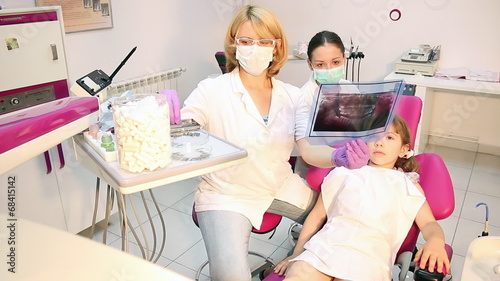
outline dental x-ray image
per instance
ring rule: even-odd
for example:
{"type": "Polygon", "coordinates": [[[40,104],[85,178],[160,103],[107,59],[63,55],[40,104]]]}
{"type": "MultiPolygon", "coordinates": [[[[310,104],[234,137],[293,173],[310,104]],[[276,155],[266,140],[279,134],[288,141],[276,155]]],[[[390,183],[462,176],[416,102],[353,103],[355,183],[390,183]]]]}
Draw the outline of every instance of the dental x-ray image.
{"type": "Polygon", "coordinates": [[[335,83],[321,84],[316,92],[311,110],[307,133],[308,140],[313,144],[325,144],[332,145],[341,144],[343,141],[355,138],[360,138],[366,141],[370,141],[384,133],[388,130],[393,119],[400,95],[404,92],[404,82],[398,81],[361,82],[353,83],[335,83]]]}

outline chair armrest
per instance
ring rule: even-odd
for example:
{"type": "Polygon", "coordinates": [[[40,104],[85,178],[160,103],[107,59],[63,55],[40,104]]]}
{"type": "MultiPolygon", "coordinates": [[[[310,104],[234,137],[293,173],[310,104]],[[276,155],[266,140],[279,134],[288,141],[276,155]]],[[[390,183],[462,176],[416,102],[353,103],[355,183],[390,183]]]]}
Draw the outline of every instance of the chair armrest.
{"type": "Polygon", "coordinates": [[[414,280],[419,281],[443,281],[445,276],[445,274],[441,273],[436,272],[438,271],[430,272],[429,272],[427,268],[423,269],[418,268],[418,269],[415,270],[414,275],[414,280]]]}

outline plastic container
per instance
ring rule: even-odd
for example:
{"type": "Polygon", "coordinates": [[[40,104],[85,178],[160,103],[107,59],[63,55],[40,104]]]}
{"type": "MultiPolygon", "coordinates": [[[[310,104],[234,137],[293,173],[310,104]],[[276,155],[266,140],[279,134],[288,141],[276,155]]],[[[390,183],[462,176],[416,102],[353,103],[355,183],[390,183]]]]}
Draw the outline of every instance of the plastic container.
{"type": "Polygon", "coordinates": [[[96,133],[96,137],[94,138],[93,134],[88,132],[83,132],[83,135],[86,142],[107,162],[113,162],[117,161],[117,153],[116,149],[112,151],[107,152],[105,148],[101,146],[101,141],[102,137],[105,133],[104,132],[100,132],[96,133]]]}
{"type": "Polygon", "coordinates": [[[115,125],[115,132],[118,149],[118,160],[120,168],[129,172],[138,173],[145,171],[153,171],[157,169],[166,167],[171,161],[171,144],[169,114],[169,107],[165,96],[156,94],[134,94],[129,96],[116,99],[113,104],[113,117],[115,125]]]}

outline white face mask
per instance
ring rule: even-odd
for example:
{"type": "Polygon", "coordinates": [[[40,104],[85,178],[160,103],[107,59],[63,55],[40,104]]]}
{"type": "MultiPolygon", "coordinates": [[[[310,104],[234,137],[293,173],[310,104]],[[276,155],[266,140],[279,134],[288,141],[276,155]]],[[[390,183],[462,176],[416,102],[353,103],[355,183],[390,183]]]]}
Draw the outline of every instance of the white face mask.
{"type": "Polygon", "coordinates": [[[344,70],[344,65],[336,67],[329,69],[313,69],[314,74],[314,78],[317,82],[322,83],[337,83],[341,80],[345,73],[344,70]]]}
{"type": "Polygon", "coordinates": [[[260,75],[263,71],[269,67],[269,63],[273,60],[273,55],[274,47],[263,47],[256,44],[249,46],[237,46],[236,53],[236,58],[245,71],[250,74],[255,76],[260,75]]]}

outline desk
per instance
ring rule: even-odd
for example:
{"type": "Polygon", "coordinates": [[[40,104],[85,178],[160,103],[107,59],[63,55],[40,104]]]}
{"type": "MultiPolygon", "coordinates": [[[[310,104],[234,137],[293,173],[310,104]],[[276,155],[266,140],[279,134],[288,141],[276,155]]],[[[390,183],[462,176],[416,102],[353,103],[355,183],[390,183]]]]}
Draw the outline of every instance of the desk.
{"type": "Polygon", "coordinates": [[[164,233],[160,249],[157,256],[154,257],[155,250],[152,255],[148,257],[148,252],[144,250],[138,237],[132,227],[130,229],[141,249],[144,258],[154,261],[158,260],[163,249],[166,237],[166,231],[162,216],[151,189],[161,186],[208,173],[242,163],[246,160],[247,154],[246,150],[231,144],[219,138],[209,134],[209,139],[207,144],[212,147],[211,155],[207,158],[199,161],[174,161],[165,168],[156,170],[152,172],[139,173],[137,174],[127,172],[119,168],[117,161],[111,162],[106,162],[85,140],[81,134],[73,137],[76,144],[77,154],[81,163],[99,178],[103,178],[116,192],[122,227],[122,250],[128,251],[128,235],[127,226],[130,226],[130,222],[127,218],[125,199],[125,195],[139,192],[144,197],[143,191],[148,191],[155,203],[162,225],[164,233]]]}
{"type": "Polygon", "coordinates": [[[15,280],[20,281],[43,280],[68,280],[77,281],[100,280],[106,281],[113,280],[177,280],[181,281],[190,279],[170,270],[146,261],[137,257],[83,237],[59,230],[24,219],[8,217],[4,214],[0,214],[2,225],[0,229],[0,251],[3,255],[0,271],[0,280],[15,280]],[[7,237],[12,237],[16,244],[8,243],[7,237]],[[7,270],[15,266],[15,274],[7,270]],[[11,247],[15,248],[14,255],[12,254],[11,247]],[[11,223],[16,227],[7,228],[11,223]],[[7,257],[8,253],[13,257],[7,257]]]}
{"type": "Polygon", "coordinates": [[[240,148],[210,134],[208,144],[212,147],[211,155],[206,159],[199,161],[174,161],[165,168],[156,170],[153,172],[146,172],[137,174],[127,172],[119,168],[117,161],[111,162],[107,162],[86,142],[81,134],[73,136],[78,148],[77,153],[81,160],[84,166],[98,176],[104,179],[114,188],[123,194],[130,194],[194,177],[215,171],[242,163],[246,160],[247,153],[244,149],[240,148]]]}
{"type": "MultiPolygon", "coordinates": [[[[415,95],[421,98],[423,102],[422,114],[419,126],[417,132],[415,149],[418,153],[422,153],[429,141],[429,137],[434,134],[430,126],[430,122],[433,117],[433,109],[435,96],[434,92],[441,92],[456,93],[464,95],[470,98],[477,98],[500,99],[500,83],[484,82],[475,81],[460,79],[443,79],[431,77],[418,77],[410,75],[390,73],[384,80],[403,80],[407,83],[416,85],[415,95]]],[[[480,142],[479,137],[475,138],[468,138],[462,135],[457,136],[448,134],[444,134],[437,137],[454,138],[458,141],[464,141],[475,142],[476,146],[480,142]]],[[[467,112],[472,116],[476,116],[483,112],[467,112]]],[[[494,124],[484,126],[491,128],[498,125],[494,124]]],[[[490,122],[496,122],[493,117],[490,122]]],[[[466,117],[460,117],[465,119],[466,117]]]]}

